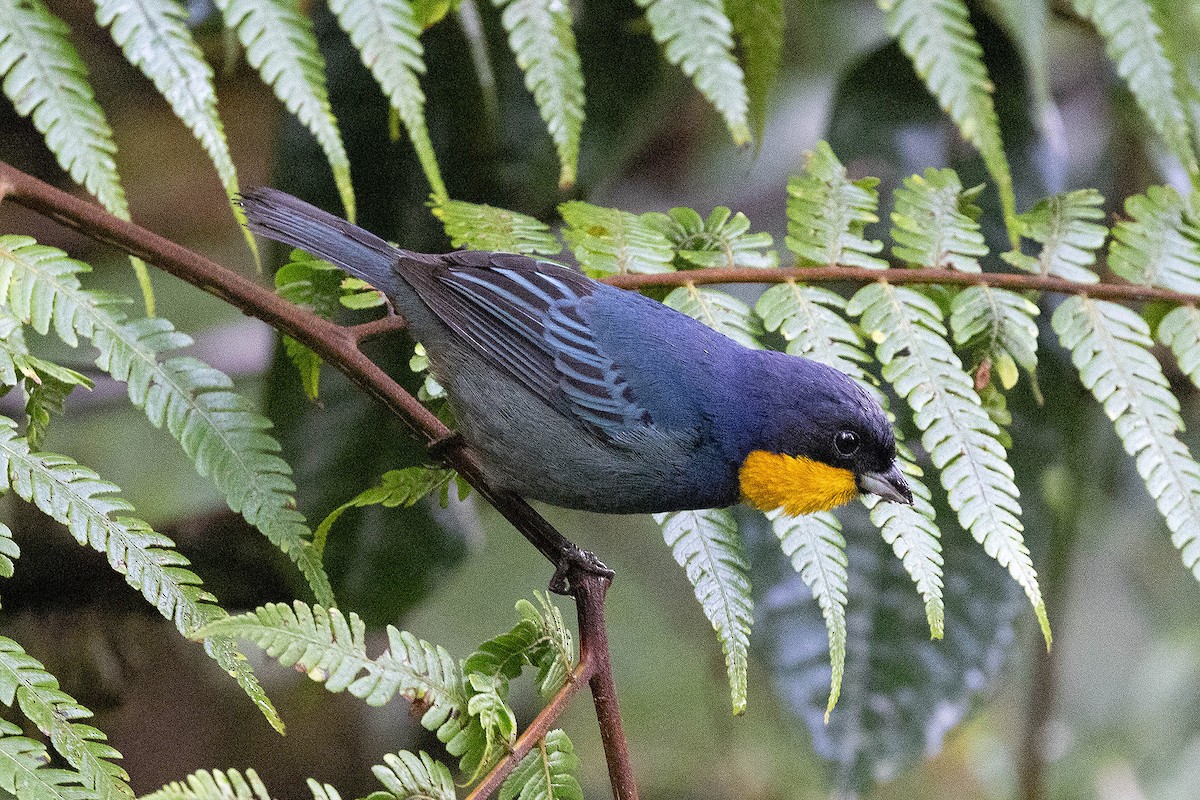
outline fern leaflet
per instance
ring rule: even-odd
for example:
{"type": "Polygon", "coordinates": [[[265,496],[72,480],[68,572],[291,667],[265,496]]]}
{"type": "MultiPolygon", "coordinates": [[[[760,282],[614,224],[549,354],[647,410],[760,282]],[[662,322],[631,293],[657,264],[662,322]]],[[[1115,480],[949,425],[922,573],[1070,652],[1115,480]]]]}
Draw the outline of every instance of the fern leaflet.
{"type": "Polygon", "coordinates": [[[952,169],[929,169],[922,175],[913,175],[905,179],[902,186],[895,191],[895,209],[892,214],[893,253],[897,258],[916,266],[950,269],[974,273],[982,271],[977,258],[989,253],[978,220],[982,212],[973,202],[982,187],[965,191],[957,174],[952,169]]]}
{"type": "Polygon", "coordinates": [[[39,742],[21,735],[21,728],[6,720],[0,720],[0,789],[22,800],[85,800],[96,796],[93,791],[84,787],[82,776],[75,770],[48,767],[51,757],[44,745],[39,742]]]}
{"type": "Polygon", "coordinates": [[[733,54],[732,26],[721,0],[636,0],[645,10],[654,39],[664,47],[667,60],[681,68],[723,117],[735,144],[742,146],[748,144],[751,138],[748,119],[749,101],[743,72],[733,54]]]}
{"type": "Polygon", "coordinates": [[[1082,189],[1063,193],[1041,200],[1017,219],[1021,234],[1043,245],[1037,258],[1014,251],[1002,254],[1002,258],[1017,267],[1032,273],[1058,277],[1075,282],[1094,283],[1100,279],[1091,268],[1096,262],[1095,252],[1106,240],[1108,229],[1095,221],[1104,219],[1103,205],[1104,199],[1096,190],[1082,189]]]}
{"type": "Polygon", "coordinates": [[[677,267],[681,269],[735,267],[772,268],[778,266],[778,255],[771,249],[772,237],[766,232],[749,234],[750,222],[741,211],[735,214],[727,207],[720,206],[713,209],[707,218],[703,218],[694,209],[683,207],[672,208],[667,214],[652,212],[641,215],[646,224],[663,234],[676,249],[677,267]]]}
{"type": "Polygon", "coordinates": [[[577,777],[580,767],[580,762],[573,749],[573,744],[562,729],[555,729],[548,732],[533,750],[525,756],[504,782],[498,795],[498,800],[583,800],[582,788],[577,777]]]}
{"type": "Polygon", "coordinates": [[[1084,385],[1101,402],[1127,452],[1134,457],[1137,469],[1166,521],[1176,548],[1180,550],[1185,565],[1200,580],[1200,467],[1177,435],[1183,426],[1178,403],[1157,360],[1149,349],[1153,345],[1148,325],[1138,314],[1122,305],[1077,295],[1062,303],[1052,316],[1052,326],[1071,355],[1084,385]]]}
{"type": "Polygon", "coordinates": [[[257,774],[253,769],[247,769],[244,775],[233,768],[225,771],[217,770],[200,770],[188,776],[184,782],[173,782],[150,794],[143,796],[142,800],[271,800],[271,795],[257,774]]]}
{"type": "Polygon", "coordinates": [[[477,250],[488,250],[535,255],[556,255],[563,248],[547,225],[531,216],[487,205],[451,200],[433,206],[432,212],[442,223],[453,247],[477,250]]]}
{"type": "Polygon", "coordinates": [[[969,287],[956,294],[951,305],[950,325],[956,345],[975,351],[977,357],[976,364],[989,364],[991,372],[999,376],[1001,385],[1006,389],[1012,388],[1018,380],[1018,365],[1032,376],[1036,373],[1038,328],[1034,318],[1040,313],[1037,305],[1022,295],[1012,291],[983,285],[969,287]]]}
{"type": "Polygon", "coordinates": [[[1159,323],[1156,333],[1158,341],[1169,348],[1175,357],[1179,368],[1195,385],[1200,386],[1200,309],[1189,305],[1179,307],[1166,314],[1159,323]]]}
{"type": "Polygon", "coordinates": [[[745,712],[749,637],[753,621],[753,615],[748,564],[736,522],[728,509],[693,510],[654,515],[677,562],[684,568],[705,613],[717,634],[724,652],[734,714],[745,712]]]}
{"type": "Polygon", "coordinates": [[[599,278],[614,274],[637,273],[662,273],[673,271],[674,248],[666,235],[648,224],[643,217],[621,210],[596,206],[580,201],[570,201],[559,206],[559,212],[568,227],[562,232],[582,268],[590,277],[599,278]]]}
{"type": "Polygon", "coordinates": [[[525,74],[525,86],[531,92],[556,146],[561,166],[559,189],[567,189],[575,185],[580,140],[584,115],[584,81],[572,25],[571,5],[563,0],[492,0],[496,6],[503,9],[501,20],[508,34],[508,40],[518,65],[525,74]]]}
{"type": "Polygon", "coordinates": [[[796,254],[799,266],[818,265],[843,265],[883,269],[888,263],[874,255],[882,251],[883,243],[877,240],[866,240],[863,236],[866,226],[877,221],[878,198],[875,189],[879,181],[872,177],[851,182],[844,167],[826,142],[822,141],[808,155],[804,173],[789,179],[787,204],[788,234],[784,244],[796,254]]]}
{"type": "Polygon", "coordinates": [[[671,291],[663,301],[666,305],[692,317],[747,347],[757,349],[763,348],[758,339],[762,332],[760,324],[747,304],[725,292],[705,286],[698,286],[689,283],[671,291]]]}
{"type": "Polygon", "coordinates": [[[730,0],[726,6],[739,46],[748,97],[748,118],[752,134],[761,141],[765,131],[768,98],[778,73],[782,57],[785,14],[783,0],[730,0]]]}
{"type": "Polygon", "coordinates": [[[311,22],[299,7],[297,0],[214,0],[229,29],[235,31],[245,50],[247,60],[284,105],[315,137],[328,161],[348,219],[353,222],[356,215],[355,200],[350,177],[350,165],[327,95],[324,60],[318,48],[311,22]]]}
{"type": "Polygon", "coordinates": [[[405,126],[434,197],[439,202],[444,202],[448,197],[432,145],[425,117],[425,96],[420,85],[420,75],[425,74],[424,51],[419,39],[421,27],[416,18],[413,4],[404,0],[375,0],[371,2],[357,2],[353,0],[332,0],[329,6],[368,68],[389,99],[391,105],[405,126]]]}
{"type": "Polygon", "coordinates": [[[992,95],[993,86],[988,77],[975,31],[969,21],[968,9],[964,0],[877,0],[886,13],[889,30],[913,62],[916,70],[944,109],[956,123],[963,137],[978,149],[999,193],[1003,212],[1014,246],[1017,241],[1015,202],[1011,173],[1004,149],[992,95]]]}
{"type": "Polygon", "coordinates": [[[372,772],[385,788],[386,793],[374,793],[371,797],[381,800],[380,795],[397,800],[455,800],[456,794],[453,777],[447,767],[424,752],[417,754],[407,751],[400,751],[396,754],[384,755],[384,764],[372,766],[372,772]]]}
{"type": "Polygon", "coordinates": [[[322,554],[329,533],[338,518],[351,508],[379,505],[390,508],[399,506],[408,507],[447,483],[456,474],[450,470],[421,467],[411,467],[400,470],[391,470],[383,474],[378,485],[370,487],[332,511],[321,523],[315,532],[313,544],[318,554],[322,554]]]}
{"type": "Polygon", "coordinates": [[[1133,195],[1126,200],[1125,209],[1130,218],[1120,221],[1112,230],[1108,263],[1113,272],[1134,283],[1156,286],[1186,293],[1200,293],[1200,228],[1186,200],[1173,188],[1165,186],[1150,186],[1144,195],[1133,195]]]}

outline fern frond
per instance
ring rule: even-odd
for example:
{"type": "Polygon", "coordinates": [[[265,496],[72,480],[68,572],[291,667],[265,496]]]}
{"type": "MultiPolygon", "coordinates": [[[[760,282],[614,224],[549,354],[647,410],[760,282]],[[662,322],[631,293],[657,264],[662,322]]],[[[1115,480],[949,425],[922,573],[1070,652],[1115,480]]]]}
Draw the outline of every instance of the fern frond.
{"type": "Polygon", "coordinates": [[[154,426],[165,426],[182,447],[202,476],[210,476],[233,510],[240,513],[297,564],[320,601],[333,601],[327,574],[309,540],[310,531],[294,505],[290,467],[276,454],[281,446],[265,432],[271,425],[244,398],[232,391],[232,382],[226,375],[189,356],[160,360],[160,354],[192,344],[190,339],[161,318],[126,321],[115,296],[84,290],[76,276],[90,268],[56,249],[39,245],[30,237],[0,236],[0,289],[5,289],[14,313],[42,334],[51,328],[68,344],[76,347],[79,336],[89,337],[99,352],[96,365],[126,384],[131,402],[144,410],[154,426]]]}
{"type": "Polygon", "coordinates": [[[312,134],[322,149],[329,164],[348,220],[354,222],[356,214],[355,199],[350,177],[350,165],[337,123],[329,104],[325,75],[325,63],[317,44],[310,19],[301,11],[297,0],[214,0],[228,28],[236,33],[245,50],[247,60],[280,101],[312,134]]]}
{"type": "Polygon", "coordinates": [[[846,627],[847,558],[845,552],[846,545],[839,521],[829,511],[796,517],[787,516],[777,511],[767,514],[784,553],[791,561],[793,568],[809,588],[821,609],[827,628],[831,667],[831,680],[829,697],[825,713],[826,723],[839,697],[845,663],[847,634],[846,627]]]}
{"type": "Polygon", "coordinates": [[[1107,52],[1118,73],[1126,82],[1136,101],[1161,137],[1168,150],[1180,159],[1194,185],[1200,178],[1200,171],[1187,113],[1177,89],[1173,67],[1164,47],[1161,28],[1156,21],[1153,4],[1147,0],[1071,0],[1076,12],[1092,21],[1105,41],[1107,52]]]}
{"type": "MultiPolygon", "coordinates": [[[[469,695],[467,707],[470,718],[468,724],[445,744],[448,753],[460,757],[459,769],[467,775],[467,783],[472,783],[498,762],[515,742],[517,726],[515,714],[506,701],[508,684],[502,678],[473,673],[466,676],[469,695]]],[[[440,730],[438,738],[444,738],[440,730]]]]}
{"type": "MultiPolygon", "coordinates": [[[[119,573],[185,635],[191,635],[200,626],[225,614],[212,595],[201,587],[199,577],[187,569],[188,560],[174,549],[174,543],[140,520],[126,515],[133,507],[114,495],[117,487],[100,479],[94,472],[61,455],[31,452],[26,441],[16,435],[15,422],[0,416],[0,489],[9,488],[52,518],[66,526],[78,542],[106,555],[113,569],[119,573]]],[[[273,726],[282,731],[283,723],[247,663],[228,638],[212,638],[205,641],[206,652],[235,679],[273,726]]]]}
{"type": "Polygon", "coordinates": [[[1034,377],[1037,365],[1038,327],[1034,319],[1040,313],[1037,305],[1022,295],[1012,291],[983,285],[967,287],[955,296],[951,304],[950,325],[956,345],[973,350],[977,355],[977,363],[989,363],[994,374],[998,375],[1002,386],[1009,390],[1018,380],[1018,365],[1034,377]]]}
{"type": "Polygon", "coordinates": [[[965,191],[954,170],[929,168],[923,175],[913,175],[905,179],[902,187],[895,190],[895,208],[891,216],[892,222],[893,253],[899,259],[917,266],[950,269],[975,273],[982,271],[977,258],[987,254],[988,250],[978,221],[981,211],[973,202],[981,187],[965,191]]]}
{"type": "Polygon", "coordinates": [[[695,85],[723,117],[736,145],[741,146],[748,144],[751,138],[748,119],[749,101],[743,72],[733,54],[732,25],[726,13],[722,0],[637,0],[638,5],[644,8],[654,39],[664,47],[667,60],[681,68],[684,73],[691,77],[695,85]]]}
{"type": "Polygon", "coordinates": [[[785,14],[783,0],[730,0],[726,6],[739,46],[748,98],[748,119],[752,133],[760,142],[764,134],[767,115],[767,102],[778,72],[782,57],[785,14]]]}
{"type": "Polygon", "coordinates": [[[518,601],[516,607],[520,620],[514,628],[481,644],[478,650],[465,660],[462,670],[468,675],[477,674],[501,681],[506,686],[507,682],[519,676],[526,665],[537,666],[539,691],[544,697],[552,696],[567,680],[575,663],[574,644],[560,612],[545,596],[538,595],[540,610],[527,600],[518,601]]]}
{"type": "Polygon", "coordinates": [[[525,756],[504,782],[498,795],[498,800],[583,800],[582,789],[577,776],[580,768],[580,762],[574,751],[572,742],[560,728],[548,732],[538,745],[525,756]]]}
{"type": "Polygon", "coordinates": [[[0,521],[0,577],[11,578],[15,570],[14,560],[20,556],[20,548],[14,540],[11,529],[0,521]]]}
{"type": "Polygon", "coordinates": [[[26,717],[48,736],[55,749],[78,774],[81,781],[100,800],[134,797],[128,784],[129,776],[114,760],[122,756],[106,742],[107,738],[98,728],[76,721],[92,718],[92,713],[59,688],[58,682],[39,661],[26,653],[18,643],[0,635],[0,701],[11,707],[15,700],[26,717]]]}
{"type": "Polygon", "coordinates": [[[1137,469],[1170,529],[1173,543],[1181,552],[1184,564],[1200,580],[1200,466],[1177,435],[1183,428],[1179,405],[1157,360],[1149,350],[1153,343],[1148,326],[1141,316],[1123,305],[1076,295],[1060,305],[1052,317],[1052,325],[1063,345],[1069,349],[1083,383],[1102,404],[1126,450],[1135,460],[1137,469]]]}
{"type": "Polygon", "coordinates": [[[761,349],[758,339],[762,332],[759,322],[748,305],[726,292],[705,286],[687,284],[671,291],[664,300],[664,304],[698,320],[747,347],[761,349]]]}
{"type": "Polygon", "coordinates": [[[1108,266],[1113,272],[1134,283],[1159,287],[1187,293],[1200,293],[1200,228],[1186,200],[1174,189],[1168,186],[1150,186],[1145,194],[1130,196],[1125,203],[1125,211],[1130,216],[1113,226],[1109,250],[1108,266]]]}
{"type": "Polygon", "coordinates": [[[419,38],[421,31],[412,3],[405,0],[375,0],[371,2],[358,2],[354,0],[331,0],[329,7],[389,100],[391,106],[404,124],[433,195],[440,202],[444,202],[448,197],[429,135],[425,114],[425,96],[420,85],[420,76],[425,73],[424,52],[419,38]]]}
{"type": "Polygon", "coordinates": [[[1014,245],[1017,241],[1014,220],[1016,213],[1011,173],[1004,149],[992,95],[993,87],[982,58],[983,52],[969,19],[968,9],[964,0],[878,0],[880,7],[886,12],[889,31],[912,61],[917,72],[941,106],[955,122],[964,138],[978,149],[998,191],[1005,220],[1014,245]]]}
{"type": "Polygon", "coordinates": [[[882,242],[863,238],[866,225],[877,222],[878,193],[875,189],[879,182],[877,178],[865,178],[855,181],[849,180],[846,170],[826,142],[822,141],[807,155],[804,173],[789,179],[787,204],[788,232],[785,243],[797,256],[797,265],[843,265],[882,269],[888,266],[886,261],[875,256],[883,247],[882,242]]]}
{"type": "Polygon", "coordinates": [[[115,215],[128,220],[128,207],[113,158],[116,148],[112,132],[88,82],[87,68],[69,39],[69,28],[50,12],[41,0],[0,0],[0,75],[4,76],[3,88],[21,116],[30,117],[62,168],[115,215]]]}
{"type": "Polygon", "coordinates": [[[453,247],[477,250],[488,250],[535,255],[556,255],[563,248],[547,225],[531,216],[487,205],[451,200],[433,205],[432,212],[442,223],[453,247]]]}
{"type": "Polygon", "coordinates": [[[982,406],[971,379],[947,342],[941,310],[932,300],[913,290],[880,283],[862,288],[849,302],[848,312],[862,318],[862,325],[878,343],[877,352],[884,376],[909,403],[924,446],[941,473],[941,481],[960,522],[1011,575],[1024,590],[1034,608],[1047,644],[1050,640],[1049,626],[1035,571],[1021,533],[1019,494],[1002,445],[996,440],[999,430],[982,406]]]}
{"type": "Polygon", "coordinates": [[[21,800],[87,800],[96,794],[85,786],[81,774],[74,770],[49,767],[52,758],[43,744],[21,735],[21,728],[6,720],[0,720],[0,789],[21,800]]]}
{"type": "Polygon", "coordinates": [[[235,769],[222,770],[200,770],[188,776],[184,782],[173,782],[150,794],[144,796],[139,800],[271,800],[271,795],[257,774],[253,769],[247,769],[244,775],[235,769]]]}
{"type": "Polygon", "coordinates": [[[693,209],[685,207],[672,208],[667,214],[652,212],[641,215],[645,223],[666,236],[675,248],[678,260],[677,265],[680,269],[734,267],[772,268],[778,267],[778,255],[771,248],[773,242],[769,232],[749,233],[750,221],[740,212],[735,214],[727,207],[720,206],[713,209],[707,218],[703,218],[693,209]]]}
{"type": "Polygon", "coordinates": [[[382,800],[378,795],[383,794],[389,800],[455,800],[456,794],[453,777],[447,767],[424,752],[417,754],[407,751],[384,755],[384,764],[372,766],[371,771],[385,788],[385,793],[373,793],[371,797],[382,800]]]}
{"type": "Polygon", "coordinates": [[[315,532],[313,545],[318,555],[323,553],[326,541],[333,524],[349,509],[380,505],[389,508],[411,506],[452,479],[455,474],[452,470],[422,467],[410,467],[399,470],[391,470],[383,474],[378,485],[370,487],[335,509],[324,519],[315,532]]]}
{"type": "Polygon", "coordinates": [[[747,696],[748,643],[753,621],[753,615],[748,564],[736,522],[728,508],[654,514],[655,521],[662,527],[664,538],[676,561],[683,567],[707,618],[712,624],[724,651],[734,713],[739,715],[745,711],[747,696]]]}
{"type": "Polygon", "coordinates": [[[568,681],[577,661],[573,637],[559,609],[551,600],[548,593],[538,592],[535,596],[538,601],[537,607],[525,600],[519,601],[516,606],[519,615],[535,624],[540,631],[544,646],[541,653],[535,654],[533,661],[538,667],[538,693],[545,699],[549,699],[568,681]]]}
{"type": "MultiPolygon", "coordinates": [[[[341,795],[335,787],[329,784],[322,784],[311,778],[307,778],[306,784],[313,797],[313,800],[342,800],[341,795]]],[[[223,798],[223,800],[228,800],[228,798],[223,798]]]]}
{"type": "Polygon", "coordinates": [[[559,206],[559,212],[568,226],[563,232],[564,238],[573,251],[582,269],[591,277],[598,278],[613,274],[638,273],[661,273],[673,271],[674,250],[671,241],[661,232],[650,225],[640,216],[621,210],[596,206],[580,201],[570,201],[559,206]]]}
{"type": "Polygon", "coordinates": [[[1048,119],[1057,115],[1050,87],[1049,50],[1048,41],[1051,34],[1049,0],[992,0],[986,6],[989,13],[1004,30],[1021,55],[1021,65],[1026,75],[1026,82],[1033,97],[1034,123],[1050,136],[1048,119]]]}
{"type": "Polygon", "coordinates": [[[584,80],[572,25],[571,4],[558,0],[493,0],[493,4],[502,9],[501,21],[508,34],[509,45],[525,75],[525,85],[532,94],[557,148],[561,169],[559,183],[560,189],[568,189],[575,185],[580,141],[584,116],[584,80]]]}
{"type": "Polygon", "coordinates": [[[1179,368],[1195,385],[1200,386],[1200,309],[1189,305],[1179,307],[1167,313],[1159,323],[1156,332],[1157,340],[1172,351],[1179,368]]]}
{"type": "Polygon", "coordinates": [[[1002,254],[1002,258],[1021,269],[1036,274],[1053,276],[1077,282],[1094,283],[1100,279],[1091,268],[1096,262],[1095,252],[1106,240],[1108,229],[1095,221],[1104,219],[1103,196],[1093,189],[1083,189],[1058,194],[1039,201],[1028,211],[1019,216],[1018,221],[1022,236],[1043,244],[1039,257],[1035,258],[1015,251],[1002,254]]]}

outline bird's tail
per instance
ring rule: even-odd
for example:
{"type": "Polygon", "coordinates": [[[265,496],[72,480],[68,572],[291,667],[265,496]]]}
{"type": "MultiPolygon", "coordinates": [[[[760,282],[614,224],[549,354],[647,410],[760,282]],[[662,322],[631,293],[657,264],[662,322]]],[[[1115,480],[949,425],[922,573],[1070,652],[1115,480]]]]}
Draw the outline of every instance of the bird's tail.
{"type": "Polygon", "coordinates": [[[402,251],[362,228],[350,223],[280,190],[260,186],[244,192],[238,202],[246,213],[248,228],[256,234],[300,249],[329,262],[366,281],[376,288],[390,295],[396,287],[398,277],[394,270],[402,251]]]}

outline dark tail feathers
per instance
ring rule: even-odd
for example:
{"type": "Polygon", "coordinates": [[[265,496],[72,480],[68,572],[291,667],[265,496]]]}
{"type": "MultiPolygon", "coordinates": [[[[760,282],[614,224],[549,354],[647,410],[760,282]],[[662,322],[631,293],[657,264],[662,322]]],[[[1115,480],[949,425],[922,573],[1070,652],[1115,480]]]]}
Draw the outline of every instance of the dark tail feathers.
{"type": "Polygon", "coordinates": [[[303,250],[317,257],[330,262],[388,294],[394,291],[398,279],[394,270],[401,251],[373,234],[280,190],[259,186],[243,193],[238,202],[246,214],[248,227],[253,233],[303,250]]]}

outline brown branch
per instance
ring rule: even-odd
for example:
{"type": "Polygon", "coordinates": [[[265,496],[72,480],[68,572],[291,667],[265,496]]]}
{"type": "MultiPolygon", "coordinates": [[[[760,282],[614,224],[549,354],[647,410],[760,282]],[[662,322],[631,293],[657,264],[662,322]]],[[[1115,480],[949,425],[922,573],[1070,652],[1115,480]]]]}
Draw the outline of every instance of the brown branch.
{"type": "Polygon", "coordinates": [[[1120,301],[1142,301],[1159,300],[1184,305],[1200,305],[1200,295],[1125,283],[1081,283],[1050,276],[991,272],[968,273],[947,269],[893,267],[886,269],[876,269],[834,266],[830,267],[773,269],[747,268],[700,269],[669,273],[613,275],[605,278],[604,282],[620,288],[634,289],[647,286],[669,286],[734,283],[779,283],[791,280],[806,283],[825,283],[832,282],[869,283],[884,281],[894,284],[984,285],[1021,291],[1043,291],[1062,294],[1085,295],[1093,298],[1120,301]]]}

